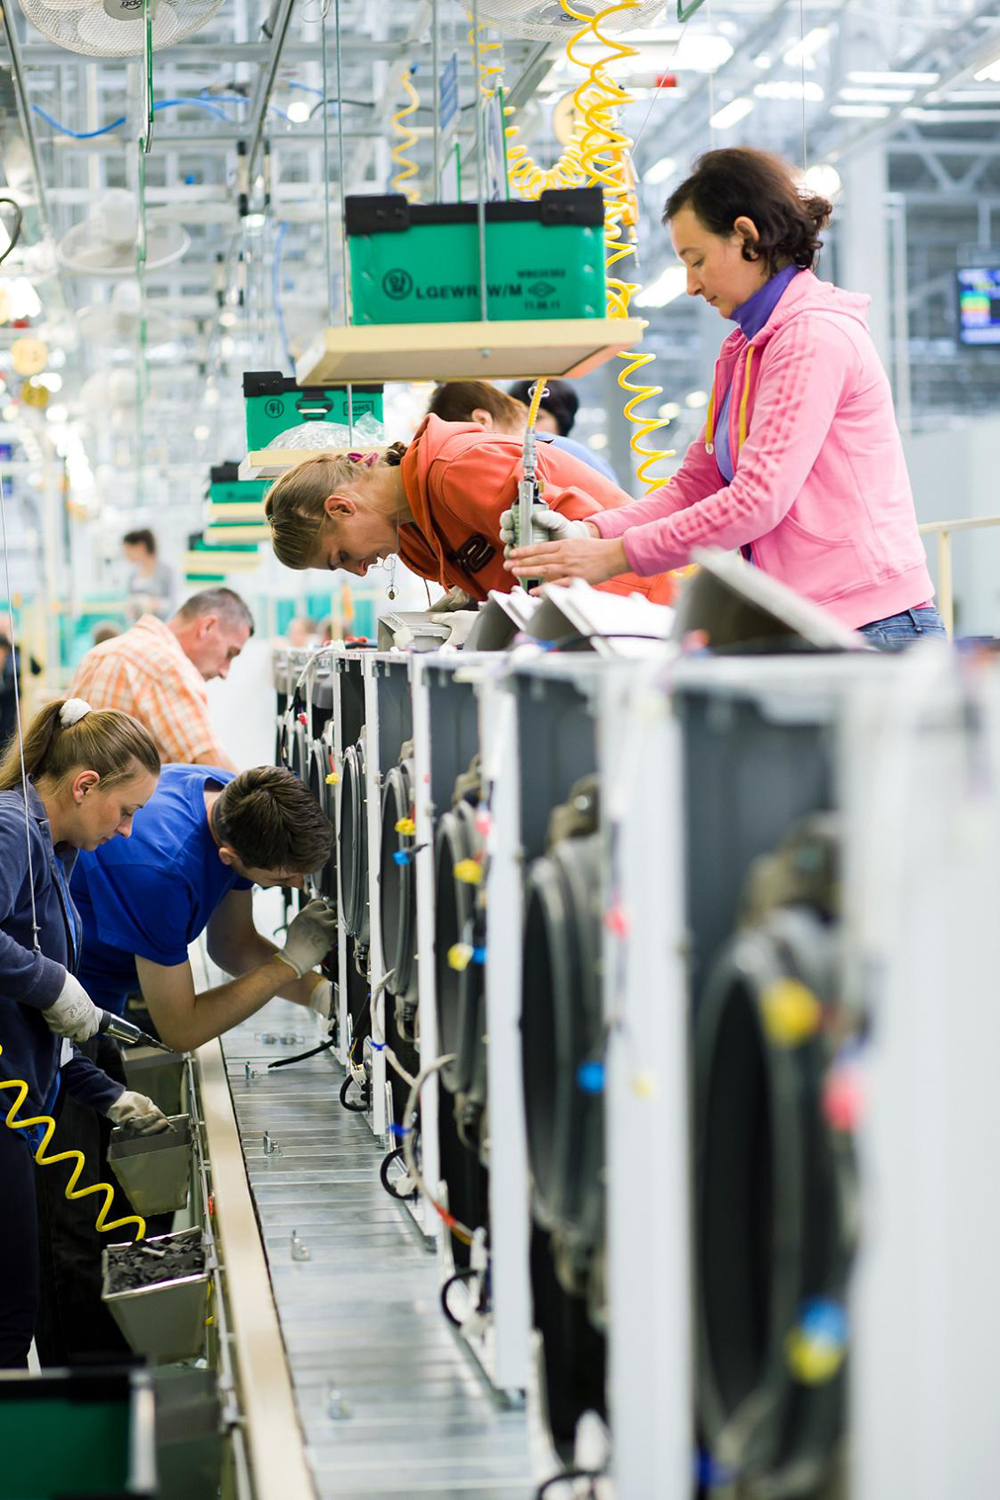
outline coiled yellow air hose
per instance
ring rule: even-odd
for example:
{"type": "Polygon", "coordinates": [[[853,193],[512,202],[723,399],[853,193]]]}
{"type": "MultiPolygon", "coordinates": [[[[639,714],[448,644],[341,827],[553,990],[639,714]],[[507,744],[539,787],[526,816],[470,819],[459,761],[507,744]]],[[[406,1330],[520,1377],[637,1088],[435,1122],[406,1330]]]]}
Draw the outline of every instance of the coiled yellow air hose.
{"type": "Polygon", "coordinates": [[[38,1125],[45,1126],[43,1138],[35,1153],[35,1162],[41,1166],[51,1166],[63,1161],[74,1161],[74,1166],[65,1190],[65,1197],[69,1200],[81,1199],[93,1193],[103,1193],[106,1197],[96,1219],[96,1229],[101,1232],[108,1232],[130,1224],[138,1225],[134,1240],[144,1239],[146,1231],[145,1219],[138,1215],[129,1215],[110,1222],[105,1222],[113,1202],[114,1190],[108,1183],[100,1183],[81,1189],[75,1188],[85,1164],[84,1154],[74,1148],[51,1156],[45,1153],[55,1131],[55,1122],[51,1117],[42,1115],[24,1119],[18,1118],[18,1112],[28,1094],[28,1084],[22,1080],[0,1081],[0,1090],[14,1090],[18,1094],[6,1115],[6,1126],[12,1129],[28,1129],[38,1125]]]}
{"type": "MultiPolygon", "coordinates": [[[[574,92],[574,104],[586,123],[580,151],[586,182],[601,186],[604,192],[608,314],[612,318],[628,318],[632,299],[640,289],[639,284],[627,281],[612,269],[636,253],[634,234],[634,186],[629,155],[632,142],[618,124],[618,111],[632,101],[629,92],[610,77],[606,66],[619,58],[639,55],[636,48],[603,35],[599,26],[612,15],[635,8],[637,0],[624,0],[607,6],[597,15],[589,16],[575,10],[570,0],[559,0],[564,14],[583,23],[566,46],[567,57],[588,74],[574,92]],[[587,37],[608,49],[604,56],[588,63],[576,55],[574,49],[587,37]]],[[[654,465],[674,455],[672,450],[653,449],[642,444],[668,423],[663,417],[639,415],[638,407],[662,394],[662,386],[634,382],[632,377],[655,360],[653,353],[622,352],[616,357],[626,362],[618,377],[619,387],[628,394],[623,413],[634,429],[629,444],[638,459],[637,476],[647,493],[662,486],[664,478],[650,473],[654,465]]]]}
{"type": "Polygon", "coordinates": [[[390,152],[392,160],[396,163],[397,169],[391,180],[391,185],[396,192],[405,195],[410,202],[416,202],[420,199],[417,184],[409,180],[418,175],[418,167],[405,153],[412,149],[418,139],[417,133],[402,122],[418,109],[420,101],[418,93],[412,81],[413,70],[412,66],[401,78],[401,86],[409,101],[392,118],[392,129],[400,138],[390,152]]]}

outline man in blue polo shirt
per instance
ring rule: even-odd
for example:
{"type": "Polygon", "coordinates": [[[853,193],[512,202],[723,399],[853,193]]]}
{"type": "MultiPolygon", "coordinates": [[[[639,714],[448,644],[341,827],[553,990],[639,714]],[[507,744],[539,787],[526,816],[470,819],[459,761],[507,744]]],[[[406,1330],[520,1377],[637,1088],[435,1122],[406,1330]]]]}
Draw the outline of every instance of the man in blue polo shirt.
{"type": "MultiPolygon", "coordinates": [[[[334,940],[335,914],[323,902],[312,901],[292,920],[282,950],[256,931],[252,909],[252,886],[303,886],[305,876],[321,868],[329,858],[333,835],[329,822],[301,780],[282,767],[259,767],[237,775],[205,765],[165,765],[155,792],[134,820],[131,838],[113,840],[77,859],[70,887],[83,924],[83,955],[78,978],[96,1005],[121,1014],[128,995],[139,989],[162,1040],[179,1052],[194,1048],[250,1016],[277,993],[329,1016],[331,985],[316,969],[334,940]],[[187,948],[204,931],[212,960],[233,979],[197,994],[187,948]]],[[[40,1174],[40,1210],[43,1223],[43,1309],[35,1339],[43,1365],[76,1364],[122,1351],[120,1337],[100,1304],[100,1238],[84,1214],[66,1212],[61,1183],[41,1182],[51,1174],[40,1174]]],[[[67,1099],[53,1143],[53,1150],[80,1149],[89,1161],[106,1160],[107,1135],[94,1111],[67,1099]]],[[[120,1056],[106,1046],[98,1061],[124,1083],[120,1056]]]]}

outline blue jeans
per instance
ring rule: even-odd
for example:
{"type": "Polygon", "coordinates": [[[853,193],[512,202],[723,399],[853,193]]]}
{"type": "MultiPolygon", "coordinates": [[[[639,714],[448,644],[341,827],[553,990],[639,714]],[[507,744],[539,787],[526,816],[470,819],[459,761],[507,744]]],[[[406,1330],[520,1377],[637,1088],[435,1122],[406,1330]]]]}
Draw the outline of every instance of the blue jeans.
{"type": "Polygon", "coordinates": [[[898,651],[931,637],[946,637],[947,633],[939,612],[934,606],[907,610],[887,618],[874,621],[859,627],[859,632],[867,637],[879,650],[898,651]]]}

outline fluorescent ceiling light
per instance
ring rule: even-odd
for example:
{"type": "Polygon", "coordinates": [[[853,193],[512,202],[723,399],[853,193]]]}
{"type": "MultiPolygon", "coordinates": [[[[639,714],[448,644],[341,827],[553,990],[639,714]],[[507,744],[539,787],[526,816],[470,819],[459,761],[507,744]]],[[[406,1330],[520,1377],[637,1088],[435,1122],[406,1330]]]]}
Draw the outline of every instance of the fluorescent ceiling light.
{"type": "Polygon", "coordinates": [[[643,181],[651,185],[659,185],[667,181],[677,171],[677,163],[675,158],[668,156],[664,156],[651,164],[643,175],[643,181]]]}
{"type": "Polygon", "coordinates": [[[211,436],[210,428],[205,425],[194,426],[193,433],[194,438],[198,441],[205,441],[211,436]]]}
{"type": "Polygon", "coordinates": [[[940,75],[935,72],[867,71],[848,71],[847,77],[850,83],[877,86],[891,86],[895,85],[919,87],[932,85],[938,82],[940,75]]]}
{"type": "Polygon", "coordinates": [[[759,53],[753,59],[753,63],[756,68],[763,70],[768,70],[772,65],[772,58],[766,53],[759,53]]]}
{"type": "Polygon", "coordinates": [[[783,60],[787,65],[795,65],[804,62],[809,63],[818,51],[822,49],[830,39],[831,31],[830,27],[819,27],[811,30],[784,53],[783,60]]]}
{"type": "MultiPolygon", "coordinates": [[[[673,70],[712,73],[729,61],[735,51],[727,38],[711,33],[700,33],[687,28],[681,35],[670,65],[673,70]]],[[[630,40],[638,34],[630,32],[630,40]]]]}
{"type": "Polygon", "coordinates": [[[661,418],[668,422],[673,420],[680,414],[681,408],[677,402],[671,401],[660,405],[657,410],[657,415],[661,418]]]}
{"type": "Polygon", "coordinates": [[[843,103],[830,106],[830,114],[835,117],[850,118],[883,119],[889,115],[890,111],[888,106],[843,103]]]}
{"type": "Polygon", "coordinates": [[[608,447],[609,440],[606,434],[601,432],[597,432],[590,435],[587,440],[588,446],[595,450],[599,451],[608,447]]]}
{"type": "Polygon", "coordinates": [[[812,191],[832,201],[841,193],[843,187],[841,176],[835,167],[829,163],[817,163],[807,169],[804,179],[805,185],[812,191]]]}
{"type": "MultiPolygon", "coordinates": [[[[996,123],[1000,117],[996,109],[935,109],[920,107],[908,107],[901,112],[904,119],[929,123],[996,123]]],[[[942,149],[946,149],[946,143],[942,143],[942,149]]]]}
{"type": "Polygon", "coordinates": [[[310,120],[312,106],[306,100],[296,99],[289,103],[287,110],[288,119],[294,123],[306,123],[310,120]]]}
{"type": "Polygon", "coordinates": [[[739,96],[725,105],[710,117],[709,123],[710,129],[725,130],[735,125],[745,118],[754,109],[754,103],[752,99],[746,96],[739,96]]]}
{"type": "Polygon", "coordinates": [[[844,87],[839,90],[840,99],[851,102],[898,103],[908,103],[914,96],[916,90],[912,88],[882,89],[867,87],[844,87]]]}
{"type": "Polygon", "coordinates": [[[685,400],[685,405],[689,408],[693,410],[701,409],[707,406],[709,398],[708,392],[701,390],[693,390],[686,395],[685,400]]]}
{"type": "Polygon", "coordinates": [[[756,97],[785,101],[797,101],[822,102],[825,96],[824,91],[821,86],[813,82],[804,82],[789,80],[771,80],[762,82],[754,86],[753,92],[756,97]]]}
{"type": "Polygon", "coordinates": [[[663,307],[684,293],[687,285],[687,270],[684,265],[672,264],[666,267],[649,285],[646,289],[635,297],[635,306],[642,308],[649,307],[656,308],[663,307]]]}
{"type": "Polygon", "coordinates": [[[974,73],[974,78],[976,82],[1000,82],[1000,56],[998,56],[974,73]]]}

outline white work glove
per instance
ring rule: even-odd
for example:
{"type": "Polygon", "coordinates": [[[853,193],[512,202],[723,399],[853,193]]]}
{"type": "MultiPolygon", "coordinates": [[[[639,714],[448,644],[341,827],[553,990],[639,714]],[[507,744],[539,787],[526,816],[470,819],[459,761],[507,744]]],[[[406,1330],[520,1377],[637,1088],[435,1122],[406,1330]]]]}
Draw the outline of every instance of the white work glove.
{"type": "Polygon", "coordinates": [[[55,1033],[78,1043],[84,1042],[96,1034],[104,1013],[96,1007],[79,981],[67,971],[62,989],[53,1004],[41,1012],[49,1028],[55,1033]]]}
{"type": "Polygon", "coordinates": [[[171,1129],[170,1120],[149,1097],[126,1089],[107,1110],[107,1115],[115,1125],[125,1126],[139,1135],[156,1134],[171,1129]]]}
{"type": "Polygon", "coordinates": [[[309,1007],[319,1015],[325,1021],[329,1020],[331,1008],[333,990],[331,980],[323,978],[314,988],[309,999],[309,1007]]]}
{"type": "MultiPolygon", "coordinates": [[[[557,542],[577,538],[589,538],[591,533],[585,522],[571,519],[545,505],[535,504],[532,508],[532,538],[523,539],[519,545],[527,545],[531,542],[557,542]],[[548,534],[535,536],[536,532],[548,534]]],[[[501,514],[499,539],[504,545],[505,557],[514,546],[515,536],[514,509],[508,509],[501,514]]]]}
{"type": "Polygon", "coordinates": [[[299,912],[289,926],[284,947],[278,954],[294,971],[299,978],[319,964],[326,956],[334,942],[337,921],[335,911],[322,900],[315,899],[299,912]]]}
{"type": "Polygon", "coordinates": [[[457,586],[451,588],[443,597],[433,603],[430,610],[432,614],[452,612],[468,608],[472,601],[470,596],[463,590],[457,586]]]}

